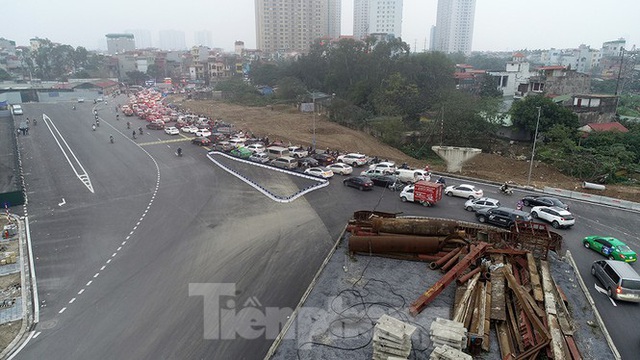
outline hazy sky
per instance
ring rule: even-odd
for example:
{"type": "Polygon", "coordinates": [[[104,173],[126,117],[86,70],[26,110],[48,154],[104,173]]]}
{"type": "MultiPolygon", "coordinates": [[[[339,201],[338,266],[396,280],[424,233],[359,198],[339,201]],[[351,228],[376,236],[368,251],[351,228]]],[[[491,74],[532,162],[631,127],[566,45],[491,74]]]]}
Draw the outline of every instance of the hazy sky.
{"type": "MultiPolygon", "coordinates": [[[[0,25],[0,37],[16,41],[18,45],[28,45],[28,40],[33,37],[48,38],[53,41],[74,46],[84,46],[89,49],[106,48],[105,34],[120,32],[129,29],[147,29],[151,32],[154,45],[158,45],[157,36],[159,30],[173,29],[184,31],[187,46],[194,45],[194,32],[205,29],[211,31],[215,47],[232,50],[234,40],[243,40],[247,48],[255,48],[255,19],[254,0],[178,0],[174,1],[150,0],[115,0],[97,1],[75,0],[3,0],[2,5],[3,16],[0,25]]],[[[571,48],[583,44],[599,49],[603,42],[622,37],[626,39],[628,48],[640,41],[640,28],[638,21],[640,14],[640,0],[538,0],[534,1],[514,0],[477,0],[472,50],[502,50],[564,48],[571,48]]],[[[402,39],[420,52],[427,46],[430,28],[436,21],[437,0],[404,0],[402,39]]],[[[353,32],[353,0],[342,0],[342,34],[350,36],[353,32]]]]}

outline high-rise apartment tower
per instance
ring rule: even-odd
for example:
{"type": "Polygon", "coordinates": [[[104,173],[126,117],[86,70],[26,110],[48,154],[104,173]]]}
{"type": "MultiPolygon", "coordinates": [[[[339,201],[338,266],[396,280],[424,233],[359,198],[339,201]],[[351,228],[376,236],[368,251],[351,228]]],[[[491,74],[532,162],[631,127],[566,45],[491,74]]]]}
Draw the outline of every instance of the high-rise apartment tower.
{"type": "Polygon", "coordinates": [[[340,35],[341,0],[255,0],[257,48],[267,53],[280,52],[299,52],[306,53],[314,41],[319,38],[328,38],[337,39],[340,35]]]}
{"type": "Polygon", "coordinates": [[[436,27],[432,39],[434,39],[430,45],[430,49],[436,51],[441,51],[447,53],[452,53],[461,52],[467,54],[471,52],[473,33],[476,0],[438,0],[436,27]]]}
{"type": "Polygon", "coordinates": [[[392,35],[396,37],[401,37],[403,0],[354,0],[354,24],[353,33],[355,39],[363,39],[372,34],[385,34],[392,35]]]}

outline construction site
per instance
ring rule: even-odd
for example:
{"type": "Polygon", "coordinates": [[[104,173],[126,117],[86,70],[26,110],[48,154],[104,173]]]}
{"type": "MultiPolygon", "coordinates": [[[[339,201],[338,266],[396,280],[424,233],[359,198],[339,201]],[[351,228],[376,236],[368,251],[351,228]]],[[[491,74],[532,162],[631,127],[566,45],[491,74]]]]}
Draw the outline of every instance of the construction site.
{"type": "Polygon", "coordinates": [[[562,250],[562,236],[539,223],[519,222],[509,230],[468,222],[438,218],[404,217],[382,212],[359,211],[354,213],[345,230],[273,346],[267,357],[274,359],[334,359],[339,358],[362,359],[608,359],[616,357],[615,350],[610,347],[598,316],[593,310],[581,284],[580,276],[572,264],[571,256],[562,250]]]}

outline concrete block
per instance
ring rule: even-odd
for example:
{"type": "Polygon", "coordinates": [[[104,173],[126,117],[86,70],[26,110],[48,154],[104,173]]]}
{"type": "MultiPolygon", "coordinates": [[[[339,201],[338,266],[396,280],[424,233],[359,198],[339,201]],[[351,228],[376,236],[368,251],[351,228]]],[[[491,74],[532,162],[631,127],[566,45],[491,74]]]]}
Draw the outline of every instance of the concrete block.
{"type": "Polygon", "coordinates": [[[446,345],[441,346],[437,346],[431,354],[429,359],[436,360],[473,360],[472,356],[465,353],[459,350],[450,347],[446,345]]]}
{"type": "Polygon", "coordinates": [[[412,325],[407,324],[401,321],[387,315],[383,314],[378,320],[376,328],[394,338],[401,339],[406,335],[410,337],[416,329],[416,327],[412,325]]]}

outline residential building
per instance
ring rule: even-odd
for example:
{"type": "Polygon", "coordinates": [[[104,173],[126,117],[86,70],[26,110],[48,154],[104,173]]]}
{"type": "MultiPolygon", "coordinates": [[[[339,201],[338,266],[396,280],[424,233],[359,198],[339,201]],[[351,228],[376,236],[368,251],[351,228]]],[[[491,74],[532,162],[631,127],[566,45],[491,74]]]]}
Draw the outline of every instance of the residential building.
{"type": "Polygon", "coordinates": [[[132,30],[126,30],[125,33],[129,33],[134,35],[135,43],[135,49],[145,49],[153,47],[151,32],[146,29],[134,29],[132,30]]]}
{"type": "Polygon", "coordinates": [[[621,50],[626,46],[626,40],[623,38],[619,38],[619,39],[611,41],[604,42],[601,49],[602,57],[616,57],[620,56],[621,50]]]}
{"type": "Polygon", "coordinates": [[[591,78],[589,74],[581,73],[568,67],[557,65],[551,66],[544,66],[537,69],[537,74],[530,77],[528,91],[534,93],[543,93],[548,96],[552,96],[582,94],[589,94],[591,85],[591,78]]]}
{"type": "Polygon", "coordinates": [[[185,35],[183,31],[173,30],[163,30],[159,32],[159,48],[163,50],[184,50],[188,47],[186,47],[185,35]]]}
{"type": "Polygon", "coordinates": [[[546,66],[552,66],[557,65],[570,68],[581,73],[590,74],[594,72],[599,66],[602,53],[597,49],[592,49],[588,46],[583,44],[576,49],[569,49],[559,50],[553,48],[549,50],[542,51],[540,61],[546,66]]]}
{"type": "Polygon", "coordinates": [[[212,33],[208,30],[203,30],[195,32],[194,37],[195,44],[193,45],[199,46],[197,45],[208,47],[210,48],[213,47],[212,33]]]}
{"type": "Polygon", "coordinates": [[[126,33],[122,33],[118,34],[114,33],[115,34],[106,34],[107,46],[107,52],[112,55],[124,53],[128,51],[132,51],[136,49],[135,44],[135,39],[133,34],[126,33]]]}
{"type": "Polygon", "coordinates": [[[476,0],[438,0],[437,15],[434,39],[436,40],[430,44],[431,51],[439,51],[447,53],[455,53],[460,52],[466,54],[471,53],[476,0]]]}
{"type": "Polygon", "coordinates": [[[585,133],[598,132],[615,131],[625,133],[629,131],[625,126],[618,122],[609,122],[605,123],[590,123],[577,129],[585,133]]]}
{"type": "Polygon", "coordinates": [[[401,37],[403,0],[354,0],[354,7],[353,30],[354,38],[360,40],[364,39],[371,34],[387,34],[396,37],[401,37]]]}
{"type": "Polygon", "coordinates": [[[234,53],[239,56],[242,56],[245,45],[243,41],[235,41],[234,46],[234,53]]]}
{"type": "Polygon", "coordinates": [[[267,53],[306,53],[309,49],[311,44],[317,39],[325,37],[331,37],[339,34],[341,0],[255,0],[256,32],[257,48],[267,53]]]}
{"type": "Polygon", "coordinates": [[[517,53],[513,55],[512,61],[508,62],[507,63],[504,71],[488,71],[487,74],[496,78],[497,89],[502,91],[504,97],[515,98],[519,98],[525,95],[529,88],[529,78],[533,75],[530,71],[530,65],[523,54],[517,53]]]}
{"type": "MultiPolygon", "coordinates": [[[[585,125],[585,124],[606,123],[611,122],[615,117],[618,96],[614,95],[584,94],[578,94],[573,96],[568,106],[572,111],[578,115],[580,124],[585,125]]],[[[603,130],[599,127],[595,126],[596,130],[603,130]]],[[[589,126],[593,129],[594,129],[594,126],[589,126]]]]}

